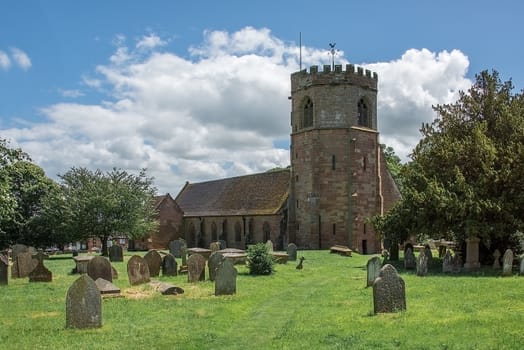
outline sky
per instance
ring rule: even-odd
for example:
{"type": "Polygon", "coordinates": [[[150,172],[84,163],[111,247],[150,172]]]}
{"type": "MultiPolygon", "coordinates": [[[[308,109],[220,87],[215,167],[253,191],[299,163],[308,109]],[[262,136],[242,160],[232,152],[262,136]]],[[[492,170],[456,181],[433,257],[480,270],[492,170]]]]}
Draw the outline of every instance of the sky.
{"type": "Polygon", "coordinates": [[[176,196],[187,180],[192,183],[260,172],[289,165],[290,121],[290,74],[302,68],[332,63],[328,44],[336,42],[335,64],[351,63],[379,73],[378,126],[381,143],[391,146],[404,162],[421,137],[420,126],[436,118],[431,106],[455,102],[460,91],[467,91],[476,74],[484,70],[497,70],[504,81],[512,79],[517,94],[524,86],[522,24],[524,1],[451,0],[431,1],[410,0],[330,1],[201,1],[138,1],[2,0],[0,4],[0,139],[7,139],[12,147],[20,147],[55,180],[73,167],[107,170],[117,167],[133,173],[146,168],[158,191],[176,196]]]}

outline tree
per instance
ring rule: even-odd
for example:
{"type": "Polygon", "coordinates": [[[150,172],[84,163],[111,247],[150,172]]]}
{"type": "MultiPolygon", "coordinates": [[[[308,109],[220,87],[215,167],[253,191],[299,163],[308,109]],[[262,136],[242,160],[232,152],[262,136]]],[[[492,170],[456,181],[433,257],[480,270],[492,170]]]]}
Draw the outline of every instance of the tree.
{"type": "Polygon", "coordinates": [[[396,156],[394,149],[390,146],[386,146],[385,144],[381,144],[381,148],[382,148],[387,167],[391,175],[399,189],[399,191],[402,187],[402,183],[401,171],[404,166],[401,161],[400,157],[396,156]]]}
{"type": "Polygon", "coordinates": [[[524,103],[524,94],[513,94],[511,81],[501,82],[498,73],[484,71],[476,76],[476,81],[467,93],[461,91],[459,100],[455,103],[433,107],[437,115],[433,123],[423,125],[421,129],[423,137],[412,153],[412,162],[403,168],[401,172],[403,181],[402,200],[383,217],[374,219],[375,226],[384,236],[400,242],[409,235],[442,237],[459,241],[472,236],[480,237],[485,246],[492,249],[519,248],[520,233],[524,230],[522,211],[524,207],[524,103]]]}
{"type": "Polygon", "coordinates": [[[158,224],[156,218],[157,214],[154,208],[153,197],[156,191],[152,184],[153,179],[147,176],[144,169],[137,175],[129,174],[125,171],[117,169],[105,173],[99,170],[91,171],[85,168],[73,168],[66,173],[60,176],[66,205],[69,216],[66,221],[70,232],[75,239],[86,239],[92,237],[99,237],[102,242],[102,254],[107,255],[107,241],[110,237],[123,236],[134,239],[144,236],[157,228],[158,224]]]}

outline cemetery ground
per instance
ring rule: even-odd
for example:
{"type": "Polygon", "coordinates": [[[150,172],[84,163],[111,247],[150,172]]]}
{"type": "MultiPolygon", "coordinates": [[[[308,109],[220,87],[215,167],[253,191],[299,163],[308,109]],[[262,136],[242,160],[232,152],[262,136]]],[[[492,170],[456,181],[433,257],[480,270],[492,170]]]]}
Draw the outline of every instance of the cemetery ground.
{"type": "Polygon", "coordinates": [[[124,262],[112,262],[120,277],[112,282],[120,288],[124,297],[104,299],[102,307],[102,327],[93,329],[65,329],[65,303],[67,290],[79,276],[69,274],[74,265],[70,255],[56,255],[44,263],[53,274],[52,283],[29,283],[27,278],[10,280],[8,286],[0,286],[0,348],[7,349],[209,349],[521,349],[524,343],[524,276],[518,276],[515,268],[513,277],[500,277],[500,272],[485,266],[477,273],[441,274],[441,262],[436,264],[425,277],[416,277],[416,271],[405,271],[400,263],[395,265],[406,285],[407,310],[403,312],[373,315],[372,287],[366,288],[366,263],[372,257],[355,254],[349,258],[323,251],[298,251],[298,257],[305,256],[304,268],[297,271],[295,260],[275,267],[276,272],[269,276],[250,276],[246,267],[238,265],[237,294],[229,296],[214,297],[214,283],[207,280],[207,268],[205,282],[187,283],[187,275],[153,278],[184,288],[185,294],[163,296],[149,285],[130,286],[126,271],[127,262],[133,253],[125,253],[124,262]]]}

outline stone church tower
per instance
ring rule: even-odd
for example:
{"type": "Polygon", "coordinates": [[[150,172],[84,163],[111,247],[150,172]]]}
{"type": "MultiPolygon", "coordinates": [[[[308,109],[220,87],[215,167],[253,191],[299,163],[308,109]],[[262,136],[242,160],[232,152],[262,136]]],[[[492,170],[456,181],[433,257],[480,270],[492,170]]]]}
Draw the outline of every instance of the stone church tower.
{"type": "Polygon", "coordinates": [[[291,99],[292,103],[291,122],[291,177],[288,207],[288,240],[303,248],[324,249],[336,244],[346,245],[362,254],[381,252],[381,243],[367,219],[388,209],[399,197],[398,190],[387,169],[382,155],[377,128],[377,73],[347,64],[344,71],[342,65],[325,65],[321,72],[316,66],[291,74],[291,99]]]}

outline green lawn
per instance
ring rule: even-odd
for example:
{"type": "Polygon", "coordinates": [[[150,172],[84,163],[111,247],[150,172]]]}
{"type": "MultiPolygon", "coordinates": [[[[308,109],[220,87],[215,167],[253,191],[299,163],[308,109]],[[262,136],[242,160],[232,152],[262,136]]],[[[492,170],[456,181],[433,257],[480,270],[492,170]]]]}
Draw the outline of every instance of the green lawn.
{"type": "Polygon", "coordinates": [[[524,277],[517,276],[502,278],[488,267],[476,274],[444,275],[438,273],[438,267],[426,277],[417,277],[414,272],[399,270],[406,284],[407,312],[373,315],[372,288],[366,288],[366,263],[370,256],[343,257],[324,251],[298,251],[306,258],[303,270],[295,270],[296,262],[276,266],[276,272],[270,276],[248,276],[246,267],[238,267],[237,295],[214,297],[214,284],[208,281],[194,284],[187,284],[187,275],[159,279],[182,287],[186,294],[175,296],[162,296],[147,285],[130,287],[125,266],[130,255],[125,255],[125,263],[113,263],[121,277],[113,282],[122,289],[125,298],[103,300],[103,328],[87,330],[65,330],[65,301],[67,289],[79,275],[68,275],[74,265],[72,259],[58,256],[46,261],[45,265],[53,272],[53,283],[29,283],[27,279],[9,280],[9,285],[0,288],[0,349],[275,349],[522,349],[524,345],[524,277]]]}

